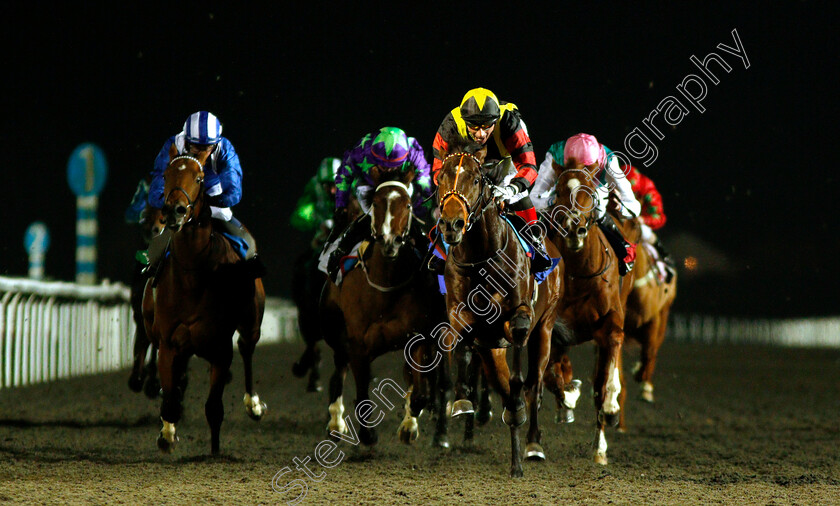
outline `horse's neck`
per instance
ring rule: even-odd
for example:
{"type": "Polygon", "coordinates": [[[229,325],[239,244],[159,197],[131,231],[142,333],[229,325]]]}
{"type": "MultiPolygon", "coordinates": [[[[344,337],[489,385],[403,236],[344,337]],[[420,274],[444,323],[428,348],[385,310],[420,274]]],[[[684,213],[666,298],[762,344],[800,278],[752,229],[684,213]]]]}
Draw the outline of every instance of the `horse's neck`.
{"type": "Polygon", "coordinates": [[[561,252],[565,263],[566,272],[573,276],[588,276],[598,272],[605,267],[608,260],[608,252],[605,248],[606,241],[602,233],[596,225],[585,239],[583,247],[579,251],[574,251],[562,244],[561,252]]]}
{"type": "Polygon", "coordinates": [[[506,230],[506,225],[493,206],[488,206],[480,217],[470,230],[463,235],[462,242],[454,248],[453,252],[459,262],[466,263],[481,261],[492,256],[508,242],[505,238],[510,231],[506,230]]]}
{"type": "Polygon", "coordinates": [[[189,268],[197,268],[205,266],[208,260],[211,250],[212,231],[209,223],[206,225],[198,225],[183,227],[178,233],[174,234],[172,244],[172,253],[179,264],[189,268]]]}
{"type": "Polygon", "coordinates": [[[417,268],[417,263],[414,259],[414,254],[411,249],[410,245],[406,244],[401,247],[397,258],[393,260],[389,260],[384,257],[378,244],[372,243],[373,251],[370,258],[367,262],[367,270],[370,278],[378,284],[396,284],[406,280],[417,268]]]}

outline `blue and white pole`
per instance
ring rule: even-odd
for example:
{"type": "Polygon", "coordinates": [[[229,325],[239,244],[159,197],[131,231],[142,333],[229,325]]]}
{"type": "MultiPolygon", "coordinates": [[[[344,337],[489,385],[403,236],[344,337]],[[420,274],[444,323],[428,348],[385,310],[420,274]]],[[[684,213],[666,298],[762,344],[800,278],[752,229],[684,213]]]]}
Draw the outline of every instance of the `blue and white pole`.
{"type": "Polygon", "coordinates": [[[44,268],[45,254],[49,247],[50,239],[49,230],[43,222],[37,221],[30,224],[25,233],[24,240],[24,246],[28,253],[29,263],[28,278],[36,280],[41,280],[44,276],[44,268]]]}
{"type": "Polygon", "coordinates": [[[96,284],[97,243],[98,227],[97,213],[98,203],[98,195],[103,189],[107,175],[107,163],[103,152],[96,144],[87,143],[78,146],[71,155],[68,164],[68,181],[71,188],[77,196],[77,214],[76,227],[77,237],[76,260],[76,282],[80,284],[96,284]]]}

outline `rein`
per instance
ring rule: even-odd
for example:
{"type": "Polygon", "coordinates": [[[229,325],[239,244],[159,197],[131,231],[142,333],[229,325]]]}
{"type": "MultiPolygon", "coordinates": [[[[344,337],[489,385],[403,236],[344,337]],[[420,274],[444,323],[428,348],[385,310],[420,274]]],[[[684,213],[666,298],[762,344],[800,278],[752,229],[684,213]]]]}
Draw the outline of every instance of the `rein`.
{"type": "Polygon", "coordinates": [[[608,245],[604,243],[603,237],[599,237],[600,242],[604,248],[604,252],[606,256],[606,261],[604,267],[600,271],[596,273],[591,275],[581,276],[574,276],[570,274],[568,276],[570,280],[578,279],[581,280],[591,279],[600,276],[605,273],[607,269],[611,266],[612,262],[612,258],[609,252],[608,245]]]}

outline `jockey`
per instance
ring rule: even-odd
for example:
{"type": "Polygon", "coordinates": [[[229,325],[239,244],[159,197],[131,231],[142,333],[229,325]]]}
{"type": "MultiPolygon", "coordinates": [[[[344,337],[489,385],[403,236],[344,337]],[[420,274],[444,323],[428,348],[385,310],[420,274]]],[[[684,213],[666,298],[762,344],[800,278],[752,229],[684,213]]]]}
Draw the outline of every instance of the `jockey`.
{"type": "MultiPolygon", "coordinates": [[[[221,135],[223,127],[216,116],[206,111],[199,111],[190,115],[185,122],[181,132],[169,138],[164,144],[155,160],[149,192],[148,203],[153,209],[160,209],[164,203],[164,173],[171,159],[180,155],[209,155],[203,168],[205,177],[204,182],[213,220],[213,224],[225,232],[244,241],[247,246],[246,260],[256,256],[256,245],[253,237],[232,214],[230,208],[240,202],[242,172],[238,156],[231,142],[221,135]]],[[[149,250],[150,269],[153,269],[165,252],[169,240],[153,240],[149,250]]]]}
{"type": "MultiPolygon", "coordinates": [[[[329,242],[334,242],[335,237],[340,231],[345,230],[335,245],[327,263],[327,272],[334,280],[338,271],[341,258],[347,255],[349,248],[366,237],[370,231],[370,217],[368,213],[375,189],[372,171],[375,167],[379,172],[403,174],[410,170],[414,170],[415,176],[409,188],[413,204],[413,211],[416,217],[422,218],[429,214],[428,201],[433,192],[429,171],[429,166],[422,148],[415,138],[407,136],[403,130],[393,127],[383,127],[377,132],[366,135],[351,149],[346,152],[336,178],[336,194],[333,232],[329,242]],[[350,201],[353,189],[363,212],[363,217],[349,224],[347,207],[350,201]]],[[[419,220],[412,220],[418,226],[412,227],[411,235],[415,242],[415,247],[423,249],[428,242],[422,230],[419,229],[419,220]]],[[[328,243],[324,252],[328,252],[332,245],[328,243]]]]}
{"type": "MultiPolygon", "coordinates": [[[[495,161],[495,171],[502,170],[504,174],[490,174],[495,183],[494,196],[509,204],[509,208],[529,225],[537,222],[537,214],[529,196],[529,190],[537,176],[535,154],[526,126],[515,104],[501,101],[488,89],[477,88],[466,92],[459,107],[452,109],[444,118],[435,136],[433,144],[434,160],[432,170],[435,185],[438,174],[447,155],[462,149],[474,152],[486,147],[485,161],[495,161]]],[[[545,255],[542,237],[528,237],[529,242],[545,255]]]]}
{"type": "Polygon", "coordinates": [[[336,192],[335,179],[341,164],[341,159],[328,157],[321,161],[316,175],[311,178],[304,189],[304,193],[297,202],[297,206],[290,220],[292,227],[304,232],[315,231],[316,233],[311,243],[314,250],[321,251],[333,225],[333,212],[335,208],[335,196],[336,192]]]}
{"type": "MultiPolygon", "coordinates": [[[[641,213],[639,217],[641,222],[641,237],[644,242],[651,245],[658,257],[654,260],[660,260],[665,263],[667,267],[672,267],[672,260],[654,231],[663,227],[667,219],[663,209],[662,197],[651,179],[643,174],[636,168],[630,165],[622,165],[621,169],[626,175],[632,187],[632,191],[641,204],[641,213]]],[[[670,272],[665,275],[670,278],[670,272]]]]}
{"type": "Polygon", "coordinates": [[[621,203],[621,215],[625,218],[634,218],[640,215],[641,205],[633,193],[630,183],[619,166],[617,157],[605,146],[599,143],[595,137],[581,132],[565,141],[557,142],[550,147],[542,164],[532,192],[536,206],[541,209],[553,206],[555,186],[557,181],[557,174],[572,157],[579,163],[586,165],[598,164],[599,170],[596,175],[599,185],[597,189],[598,197],[596,210],[599,226],[612,244],[618,257],[623,260],[620,266],[622,276],[632,269],[635,257],[635,245],[625,240],[613,219],[607,219],[606,208],[611,191],[615,191],[621,203]]]}

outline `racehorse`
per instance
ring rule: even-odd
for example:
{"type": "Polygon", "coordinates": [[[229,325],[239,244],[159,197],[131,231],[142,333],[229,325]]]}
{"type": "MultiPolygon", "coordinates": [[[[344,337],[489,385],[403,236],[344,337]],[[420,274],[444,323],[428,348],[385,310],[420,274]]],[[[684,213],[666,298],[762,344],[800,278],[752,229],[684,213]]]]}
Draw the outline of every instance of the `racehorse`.
{"type": "MultiPolygon", "coordinates": [[[[633,288],[628,297],[625,320],[625,334],[641,344],[640,362],[635,367],[634,379],[642,385],[641,399],[650,403],[654,402],[652,376],[655,368],[658,351],[664,340],[669,313],[676,296],[677,276],[674,272],[669,281],[660,280],[652,255],[648,249],[653,247],[641,242],[636,257],[635,269],[637,273],[633,288]]],[[[624,427],[623,411],[619,427],[624,427]]]]}
{"type": "MultiPolygon", "coordinates": [[[[147,365],[146,358],[151,343],[146,333],[142,312],[142,302],[147,278],[143,273],[143,264],[135,261],[130,290],[130,303],[135,324],[135,332],[133,353],[134,359],[132,370],[129,379],[129,386],[132,391],[137,392],[143,390],[147,397],[154,399],[159,395],[160,386],[157,376],[157,348],[153,346],[147,365]]],[[[163,228],[160,218],[160,210],[147,206],[142,212],[143,219],[140,224],[142,236],[146,249],[151,238],[160,234],[163,228]]]]}
{"type": "MultiPolygon", "coordinates": [[[[379,183],[374,191],[370,211],[373,242],[359,250],[358,267],[345,274],[340,285],[328,281],[321,302],[321,320],[324,339],[333,348],[335,369],[330,381],[328,434],[334,438],[355,430],[344,419],[343,390],[348,363],[352,370],[356,386],[355,414],[359,423],[358,438],[365,446],[377,443],[375,427],[384,416],[374,408],[394,407],[383,391],[385,385],[405,396],[405,416],[398,430],[401,441],[411,444],[419,435],[418,418],[425,407],[442,391],[434,377],[435,349],[429,336],[435,326],[445,320],[444,305],[435,280],[410,245],[409,232],[414,220],[409,185],[415,173],[411,171],[398,179],[379,183]],[[386,377],[373,392],[380,405],[370,399],[371,362],[386,352],[403,349],[407,361],[405,369],[406,381],[411,383],[408,393],[398,390],[396,383],[386,377]],[[424,339],[414,342],[417,335],[424,339]]],[[[445,432],[446,416],[439,411],[434,443],[447,448],[445,432]]]]}
{"type": "MultiPolygon", "coordinates": [[[[599,165],[584,166],[571,159],[565,167],[557,166],[556,204],[550,211],[551,237],[565,261],[565,289],[562,301],[562,317],[572,328],[575,340],[565,344],[570,345],[593,340],[597,348],[593,383],[597,433],[595,441],[594,461],[603,465],[607,464],[607,443],[604,433],[605,424],[618,424],[621,409],[620,396],[623,390],[622,357],[621,349],[624,339],[625,304],[633,284],[633,271],[621,277],[618,270],[618,260],[596,222],[598,180],[594,177],[599,165]]],[[[563,383],[571,377],[571,365],[566,356],[563,360],[564,349],[553,352],[555,361],[560,361],[561,374],[554,374],[558,384],[553,393],[564,392],[563,383]]]]}
{"type": "MultiPolygon", "coordinates": [[[[529,459],[544,460],[537,414],[542,391],[543,373],[548,363],[552,330],[562,289],[562,268],[554,269],[540,285],[530,273],[530,262],[513,229],[505,220],[492,195],[491,182],[481,171],[482,160],[472,154],[462,152],[448,155],[444,160],[438,178],[439,225],[445,242],[450,245],[445,268],[446,305],[453,334],[475,347],[481,357],[487,379],[502,398],[504,409],[502,419],[511,429],[511,477],[523,477],[519,429],[527,420],[526,409],[530,417],[526,455],[529,459]],[[522,353],[527,344],[528,375],[523,382],[522,353]],[[512,345],[512,372],[508,367],[505,348],[512,345]],[[528,405],[527,409],[522,399],[523,387],[528,405]]],[[[549,253],[558,258],[557,250],[549,244],[549,253]]]]}
{"type": "Polygon", "coordinates": [[[232,336],[235,330],[239,332],[238,348],[244,362],[245,388],[244,404],[250,417],[259,421],[267,408],[253,389],[252,358],[259,337],[265,302],[265,295],[261,279],[249,271],[251,264],[242,262],[230,242],[212,229],[210,207],[206,201],[203,166],[207,155],[198,158],[184,155],[172,158],[165,171],[164,203],[162,210],[167,233],[171,235],[169,254],[156,277],[147,281],[143,303],[143,312],[146,331],[153,344],[159,347],[158,366],[162,391],[161,418],[163,427],[156,443],[162,451],[171,452],[177,440],[176,427],[182,413],[183,388],[189,359],[195,354],[211,363],[211,387],[205,406],[205,414],[211,430],[211,450],[213,455],[219,455],[219,434],[224,415],[222,396],[229,377],[232,358],[232,336]]]}

